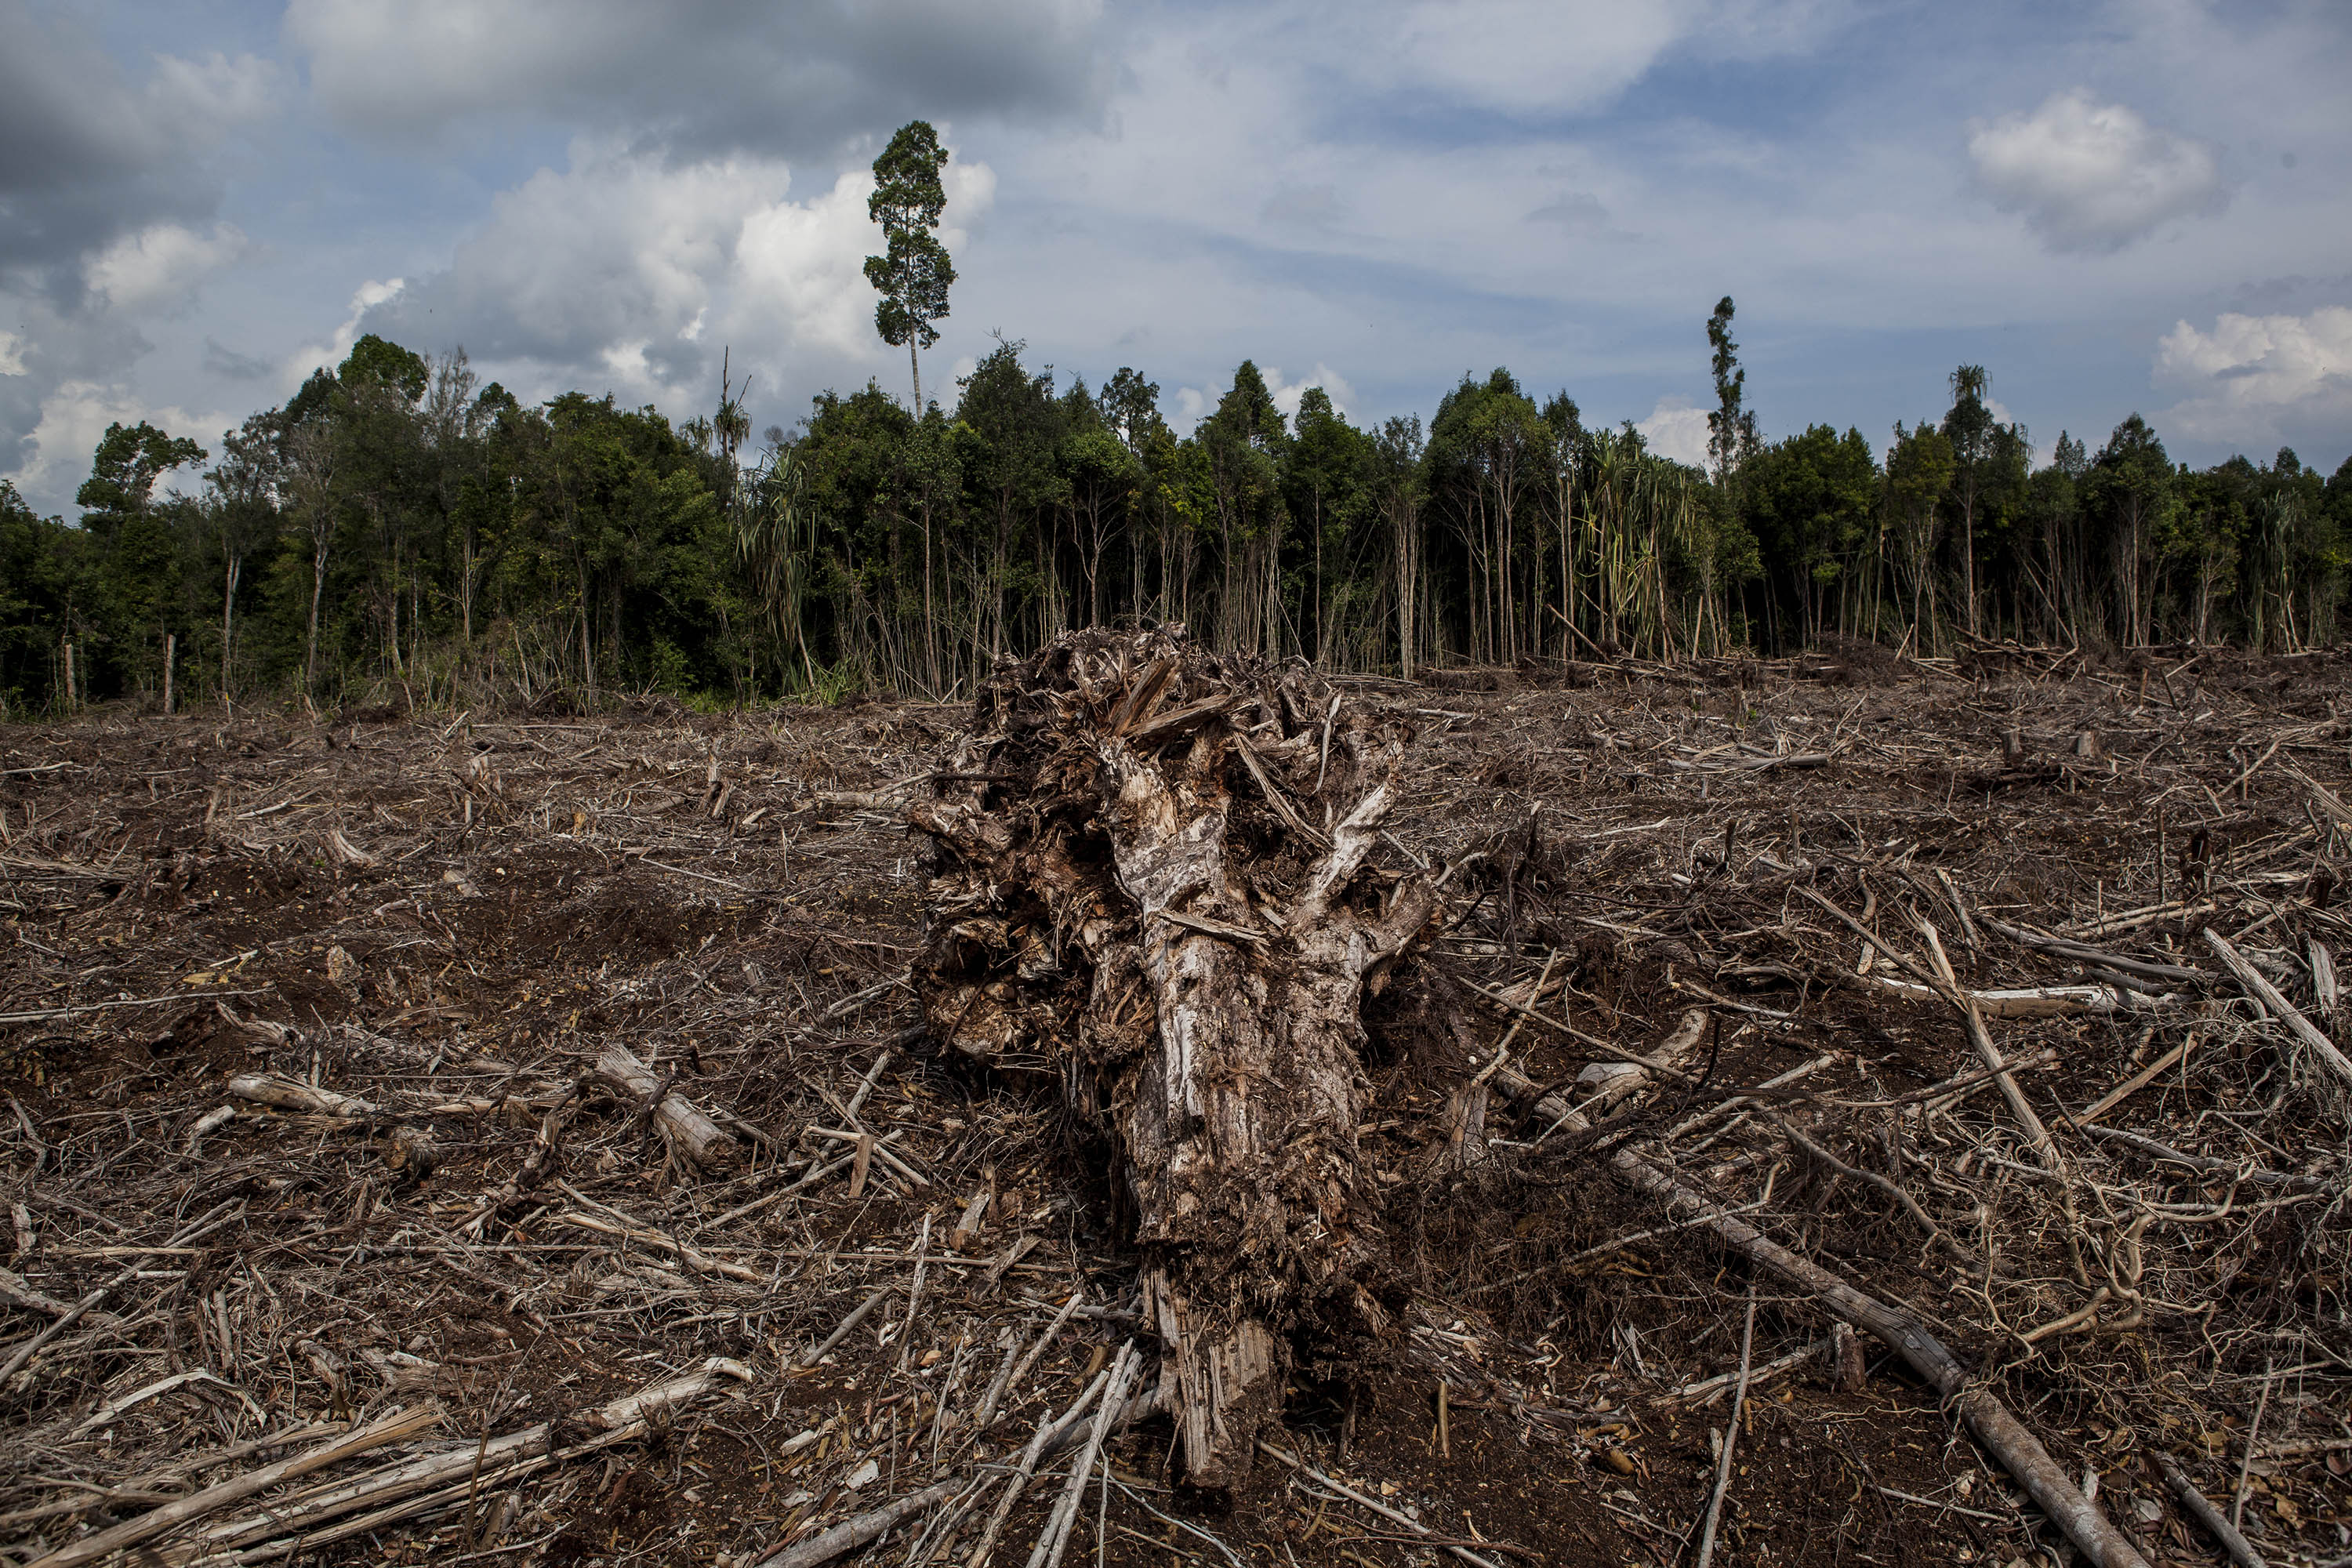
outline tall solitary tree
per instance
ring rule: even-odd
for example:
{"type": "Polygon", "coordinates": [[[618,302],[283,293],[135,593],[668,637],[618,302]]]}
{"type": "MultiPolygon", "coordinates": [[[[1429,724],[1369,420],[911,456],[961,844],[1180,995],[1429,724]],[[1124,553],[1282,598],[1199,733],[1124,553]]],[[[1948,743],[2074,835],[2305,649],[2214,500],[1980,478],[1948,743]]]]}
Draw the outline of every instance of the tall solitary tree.
{"type": "Polygon", "coordinates": [[[1973,637],[1979,632],[1976,561],[1976,523],[1980,493],[1985,487],[1999,423],[1985,400],[1987,382],[1983,366],[1964,364],[1956,369],[1949,379],[1954,400],[1941,428],[1951,446],[1955,469],[1950,500],[1959,517],[1963,615],[1967,631],[1973,637]]]}
{"type": "Polygon", "coordinates": [[[939,173],[949,159],[930,122],[917,120],[901,128],[872,166],[877,186],[869,200],[869,216],[882,227],[887,239],[887,255],[867,257],[864,275],[881,295],[876,312],[877,328],[886,344],[908,346],[914,386],[914,411],[919,419],[923,408],[917,349],[935,344],[938,335],[931,323],[949,315],[948,294],[957,277],[950,257],[935,234],[946,201],[939,173]]]}
{"type": "Polygon", "coordinates": [[[1754,414],[1743,407],[1745,372],[1738,361],[1738,346],[1730,332],[1735,312],[1733,298],[1725,295],[1716,307],[1707,324],[1707,336],[1713,351],[1712,370],[1719,407],[1708,415],[1710,462],[1718,483],[1727,484],[1733,469],[1759,445],[1754,414]]]}

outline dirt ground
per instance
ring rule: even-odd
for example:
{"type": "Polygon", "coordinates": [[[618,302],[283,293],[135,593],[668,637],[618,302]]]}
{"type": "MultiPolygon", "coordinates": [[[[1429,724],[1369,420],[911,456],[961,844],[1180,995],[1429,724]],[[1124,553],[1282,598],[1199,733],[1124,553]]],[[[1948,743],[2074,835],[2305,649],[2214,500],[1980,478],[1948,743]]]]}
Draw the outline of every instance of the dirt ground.
{"type": "MultiPolygon", "coordinates": [[[[2157,1470],[2164,1453],[2277,1564],[2352,1560],[2352,1320],[2347,1317],[2348,1085],[2223,965],[2202,933],[2218,931],[2315,1028],[2352,1040],[2327,961],[2345,951],[2342,868],[2352,821],[2352,659],[2173,654],[2105,665],[2025,649],[1930,665],[1863,650],[1794,663],[1600,667],[1350,683],[1350,700],[1414,729],[1393,855],[1462,869],[1444,928],[1370,1005],[1373,1150],[1389,1195],[1379,1341],[1301,1337],[1283,1440],[1232,1495],[1171,1485],[1165,1415],[1113,1435],[1080,1500],[1069,1553],[1117,1563],[1690,1563],[1716,1480],[1752,1302],[1752,1367],[1720,1510],[1718,1563],[2067,1562],[2054,1529],[1901,1363],[1869,1339],[1859,1387],[1840,1391],[1821,1308],[1612,1180],[1603,1150],[1637,1148],[1790,1247],[1933,1325],[2156,1563],[2222,1561],[2157,1470]],[[1498,992],[1594,1038],[1645,1052],[1703,1007],[1706,1068],[1589,1135],[1565,1136],[1499,1096],[1467,1156],[1441,1159],[1448,1104],[1498,1046],[1547,1089],[1602,1058],[1565,1030],[1493,1002],[1498,992]],[[1965,988],[2097,987],[2069,1013],[1986,1021],[2063,1166],[2055,1177],[1947,1005],[1808,893],[1926,966],[1931,924],[1965,988]]],[[[0,1310],[0,1557],[25,1564],[405,1409],[436,1424],[152,1536],[125,1561],[748,1564],[892,1499],[953,1483],[864,1553],[872,1562],[968,1561],[990,1504],[953,1516],[964,1480],[1002,1474],[1139,1327],[1118,1198],[1050,1075],[995,1075],[938,1055],[902,977],[922,934],[927,864],[902,803],[961,722],[959,709],[899,704],[701,717],[656,700],[605,715],[123,714],[0,731],[0,1174],[12,1224],[0,1310]],[[340,1479],[436,1458],[459,1467],[352,1512],[318,1500],[340,1479]],[[732,1152],[698,1170],[654,1114],[665,1093],[709,1113],[732,1152]],[[597,1406],[701,1371],[694,1394],[598,1432],[597,1406]],[[592,1076],[616,1042],[659,1080],[635,1097],[592,1076]],[[324,1112],[263,1104],[254,1082],[350,1097],[324,1112]],[[545,1425],[507,1468],[495,1440],[545,1425]],[[882,1291],[817,1365],[799,1363],[882,1291]]],[[[994,1560],[1024,1561],[1066,1482],[1066,1453],[1049,1458],[1003,1526],[994,1560]]]]}

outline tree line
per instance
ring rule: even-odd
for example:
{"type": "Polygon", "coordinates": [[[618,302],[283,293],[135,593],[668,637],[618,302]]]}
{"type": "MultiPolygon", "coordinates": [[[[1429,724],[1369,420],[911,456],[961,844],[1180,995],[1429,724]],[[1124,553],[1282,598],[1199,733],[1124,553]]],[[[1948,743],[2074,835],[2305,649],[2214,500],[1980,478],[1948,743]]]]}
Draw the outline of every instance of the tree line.
{"type": "Polygon", "coordinates": [[[2121,647],[2188,640],[2287,650],[2337,638],[2352,543],[2352,460],[2326,479],[2288,452],[2190,470],[2136,414],[2094,448],[2064,433],[2039,468],[2025,429],[1994,417],[1982,368],[1958,367],[1944,412],[1895,426],[1884,457],[1860,431],[1821,425],[1767,442],[1748,409],[1727,299],[1709,323],[1718,395],[1704,468],[1658,455],[1631,424],[1587,426],[1568,394],[1531,395],[1507,370],[1461,380],[1431,415],[1357,426],[1313,387],[1286,417],[1253,363],[1189,434],[1171,429],[1155,383],[1124,367],[1097,388],[1026,363],[1023,343],[1002,340],[942,403],[913,406],[877,386],[818,395],[799,426],[751,441],[743,385],[724,379],[714,412],[681,423],[575,392],[528,407],[453,353],[431,359],[374,336],[210,447],[146,424],[109,427],[78,494],[79,521],[40,517],[0,481],[0,699],[13,716],[125,696],[160,700],[168,670],[178,701],[276,695],[323,703],[402,691],[414,702],[656,689],[730,703],[786,694],[966,693],[994,661],[1079,625],[1175,621],[1214,646],[1407,676],[1432,666],[1783,652],[1850,637],[1935,656],[1978,637],[2121,647]]]}

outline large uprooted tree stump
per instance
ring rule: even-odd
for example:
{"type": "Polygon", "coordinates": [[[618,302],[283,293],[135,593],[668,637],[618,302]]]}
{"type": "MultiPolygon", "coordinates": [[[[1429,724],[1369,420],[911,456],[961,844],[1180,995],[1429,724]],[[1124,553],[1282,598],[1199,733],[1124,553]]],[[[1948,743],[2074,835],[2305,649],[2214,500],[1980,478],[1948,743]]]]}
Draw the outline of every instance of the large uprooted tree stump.
{"type": "Polygon", "coordinates": [[[1076,1110],[1106,1124],[1136,1208],[1145,1310],[1162,1342],[1161,1386],[1183,1437],[1187,1475],[1199,1485],[1228,1485],[1246,1473],[1256,1433],[1279,1407],[1294,1330],[1319,1322],[1376,1328],[1382,1313],[1358,1282],[1379,1246],[1373,1191],[1358,1147],[1365,1095],[1360,1001],[1436,910],[1437,889],[1417,873],[1380,872],[1366,858],[1390,805],[1402,736],[1350,722],[1338,694],[1304,667],[1210,653],[1173,631],[1124,635],[1090,631],[1065,636],[1034,658],[1002,668],[978,696],[972,727],[911,815],[940,849],[929,939],[917,971],[926,1016],[941,1044],[1002,1068],[1058,1074],[1076,1110]]]}

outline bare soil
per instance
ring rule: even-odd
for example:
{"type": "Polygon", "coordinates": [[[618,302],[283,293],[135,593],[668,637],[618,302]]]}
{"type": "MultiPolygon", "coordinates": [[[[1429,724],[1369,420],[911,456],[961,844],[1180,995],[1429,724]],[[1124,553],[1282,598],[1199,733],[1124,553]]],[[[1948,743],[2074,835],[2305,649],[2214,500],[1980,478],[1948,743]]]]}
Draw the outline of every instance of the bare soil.
{"type": "MultiPolygon", "coordinates": [[[[1453,1545],[1492,1563],[1691,1562],[1733,1390],[1751,1299],[1754,1377],[1721,1510],[1719,1563],[2041,1562],[2059,1537],[1925,1388],[1873,1341],[1858,1392],[1834,1386],[1823,1311],[1613,1182],[1601,1150],[1638,1146],[1790,1247],[1934,1325],[2157,1563],[2220,1561],[2154,1468],[2165,1452],[2277,1563],[2352,1554],[2352,1320],[2347,1317],[2347,1090],[2220,965],[2202,931],[2221,932],[2339,1045],[2352,1034],[2324,973],[2351,931],[2338,895],[2352,819],[2352,661],[2168,655],[2129,667],[2012,649],[1956,666],[1855,656],[1679,670],[1632,665],[1352,683],[1350,700],[1413,728],[1392,854],[1461,869],[1441,937],[1406,962],[1369,1013],[1389,1333],[1300,1344],[1282,1451],[1413,1521],[1388,1519],[1271,1456],[1230,1494],[1177,1484],[1164,1415],[1110,1437],[1109,1488],[1088,1485],[1069,1550],[1109,1563],[1425,1563],[1453,1545]],[[1498,990],[1596,1039],[1647,1052],[1694,1006],[1708,1010],[1704,1067],[1580,1142],[1498,1098],[1467,1161],[1436,1161],[1451,1100],[1509,1032],[1513,1064],[1548,1089],[1603,1058],[1568,1032],[1492,1004],[1498,990]],[[2054,1181],[1979,1065],[1958,1012],[1865,945],[1801,889],[1818,893],[1923,966],[1931,923],[1966,988],[2104,985],[2113,1007],[1986,1023],[2066,1162],[2054,1181]],[[2002,936],[1994,922],[2197,975],[2126,995],[2116,970],[2002,936]],[[2102,1099],[2182,1046],[2182,1055],[2092,1121],[2102,1099]],[[1717,1108],[1809,1063],[1782,1091],[1717,1108]]],[[[936,767],[962,710],[908,704],[703,718],[658,704],[607,718],[115,716],[0,731],[0,1184],[10,1207],[0,1365],[48,1335],[0,1387],[0,1552],[23,1563],[396,1408],[437,1404],[437,1429],[346,1468],[463,1448],[546,1421],[562,1440],[600,1404],[724,1358],[720,1385],[623,1443],[429,1499],[358,1534],[256,1537],[215,1561],[742,1564],[938,1479],[992,1475],[1136,1333],[1135,1261],[1101,1155],[1048,1075],[983,1071],[933,1047],[903,976],[924,932],[926,848],[905,826],[904,785],[936,767]],[[731,1164],[698,1170],[668,1148],[646,1105],[583,1080],[616,1040],[737,1141],[731,1164]],[[365,1100],[359,1114],[287,1113],[230,1092],[257,1072],[365,1100]],[[980,1428],[984,1391],[1076,1289],[1084,1301],[980,1428]],[[569,1112],[543,1181],[499,1204],[554,1113],[569,1112]],[[818,1366],[794,1364],[882,1288],[891,1292],[818,1366]],[[402,1131],[428,1133],[438,1158],[419,1180],[402,1131]]],[[[994,1552],[1025,1560],[1067,1471],[1048,1459],[994,1552]]],[[[936,1510],[894,1529],[864,1560],[908,1562],[936,1510]]],[[[970,1554],[984,1504],[939,1562],[970,1554]]]]}

